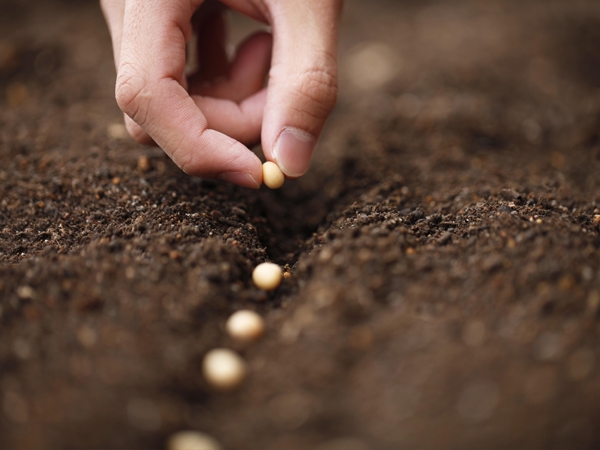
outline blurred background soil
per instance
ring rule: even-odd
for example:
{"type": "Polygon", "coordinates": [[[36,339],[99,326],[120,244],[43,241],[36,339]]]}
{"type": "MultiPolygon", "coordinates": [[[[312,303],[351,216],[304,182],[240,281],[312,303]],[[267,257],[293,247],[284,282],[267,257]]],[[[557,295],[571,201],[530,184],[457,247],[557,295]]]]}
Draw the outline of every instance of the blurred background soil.
{"type": "MultiPolygon", "coordinates": [[[[309,174],[279,190],[255,192],[184,175],[159,149],[140,147],[126,136],[113,96],[115,76],[108,34],[96,1],[2,0],[0,7],[0,448],[163,448],[170,433],[192,428],[214,435],[226,449],[269,449],[370,450],[409,448],[594,448],[600,447],[600,3],[593,1],[347,1],[340,44],[341,94],[309,174]],[[201,360],[206,351],[223,345],[241,352],[251,370],[245,386],[230,395],[213,392],[201,378],[201,360]],[[224,321],[241,307],[259,311],[267,319],[268,335],[257,345],[240,346],[225,336],[224,321]],[[292,274],[278,291],[266,296],[251,285],[251,268],[265,260],[278,262],[292,274]]],[[[234,16],[234,31],[241,35],[247,25],[234,16]]]]}

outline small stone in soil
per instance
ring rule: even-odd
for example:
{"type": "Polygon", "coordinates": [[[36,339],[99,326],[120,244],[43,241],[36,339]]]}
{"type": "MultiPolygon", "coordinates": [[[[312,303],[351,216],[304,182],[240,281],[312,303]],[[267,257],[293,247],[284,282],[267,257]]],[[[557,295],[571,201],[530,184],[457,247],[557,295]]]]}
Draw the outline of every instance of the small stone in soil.
{"type": "Polygon", "coordinates": [[[141,172],[146,172],[150,170],[151,169],[150,162],[147,156],[141,156],[138,158],[137,167],[141,172]]]}
{"type": "Polygon", "coordinates": [[[268,161],[263,164],[263,180],[265,185],[271,189],[279,189],[284,183],[285,179],[283,174],[279,167],[274,162],[268,161]]]}
{"type": "Polygon", "coordinates": [[[254,270],[252,276],[253,281],[258,288],[268,291],[276,289],[280,284],[283,276],[281,267],[273,263],[261,263],[254,270]]]}
{"type": "Polygon", "coordinates": [[[222,448],[218,442],[212,437],[204,433],[193,431],[183,431],[173,434],[169,439],[167,445],[167,450],[221,450],[222,448]]]}
{"type": "Polygon", "coordinates": [[[223,391],[230,391],[240,386],[244,379],[246,374],[246,365],[243,359],[236,353],[227,349],[215,349],[208,352],[205,356],[203,362],[203,373],[206,380],[213,388],[223,391]]]}
{"type": "Polygon", "coordinates": [[[256,341],[263,336],[265,329],[264,321],[260,315],[253,311],[247,310],[241,310],[233,314],[228,320],[226,324],[226,330],[231,337],[239,341],[248,342],[256,341]]]}

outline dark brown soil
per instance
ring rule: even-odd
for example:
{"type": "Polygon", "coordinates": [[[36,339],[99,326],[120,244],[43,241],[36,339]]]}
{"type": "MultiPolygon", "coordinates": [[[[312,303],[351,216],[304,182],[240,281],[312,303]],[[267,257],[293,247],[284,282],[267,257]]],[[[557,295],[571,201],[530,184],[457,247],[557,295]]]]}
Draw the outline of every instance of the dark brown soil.
{"type": "Polygon", "coordinates": [[[595,1],[347,1],[341,42],[342,94],[309,174],[277,191],[254,192],[182,174],[159,150],[141,147],[121,135],[121,116],[112,97],[114,74],[109,38],[96,1],[2,1],[0,13],[0,448],[162,448],[171,432],[193,428],[212,434],[228,449],[568,448],[600,447],[600,226],[594,216],[600,212],[600,4],[595,1]],[[230,395],[211,392],[200,374],[202,357],[209,349],[222,346],[239,350],[251,367],[245,387],[230,395]],[[350,69],[358,51],[378,41],[394,53],[394,80],[367,88],[350,69]],[[266,319],[269,333],[261,343],[243,348],[227,338],[222,326],[230,313],[241,308],[257,309],[266,319]],[[277,292],[265,296],[250,284],[251,268],[267,259],[289,267],[291,275],[277,292]]]}

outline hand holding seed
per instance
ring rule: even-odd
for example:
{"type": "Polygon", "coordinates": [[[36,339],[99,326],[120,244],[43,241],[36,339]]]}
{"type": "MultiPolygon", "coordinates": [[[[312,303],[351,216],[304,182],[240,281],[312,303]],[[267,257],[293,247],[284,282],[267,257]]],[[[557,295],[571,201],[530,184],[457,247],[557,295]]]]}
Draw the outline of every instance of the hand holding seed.
{"type": "Polygon", "coordinates": [[[268,161],[263,164],[263,181],[266,186],[271,189],[279,189],[284,183],[285,179],[283,173],[276,164],[270,161],[268,161]]]}
{"type": "MultiPolygon", "coordinates": [[[[232,0],[210,1],[184,0],[101,0],[101,6],[111,34],[117,73],[115,95],[117,103],[124,113],[127,130],[138,142],[158,145],[186,172],[192,175],[219,179],[257,190],[263,181],[261,161],[247,146],[261,142],[267,159],[274,162],[287,177],[298,178],[307,171],[318,140],[337,98],[337,31],[343,0],[232,0]],[[258,32],[240,44],[233,59],[229,59],[224,12],[227,6],[270,27],[277,33],[258,32]],[[197,44],[195,71],[186,74],[186,46],[193,39],[197,44]],[[269,83],[263,86],[268,73],[269,83]]],[[[281,182],[281,176],[275,182],[267,181],[268,186],[276,186],[281,182]]]]}

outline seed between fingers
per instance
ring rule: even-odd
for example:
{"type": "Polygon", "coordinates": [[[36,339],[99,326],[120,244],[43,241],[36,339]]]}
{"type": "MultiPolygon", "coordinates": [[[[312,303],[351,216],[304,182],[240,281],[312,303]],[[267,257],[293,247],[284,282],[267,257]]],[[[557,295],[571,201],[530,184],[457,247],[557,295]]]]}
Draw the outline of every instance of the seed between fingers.
{"type": "Polygon", "coordinates": [[[272,189],[278,189],[284,184],[285,178],[283,174],[278,165],[270,161],[268,161],[263,164],[263,180],[266,186],[272,189]]]}

